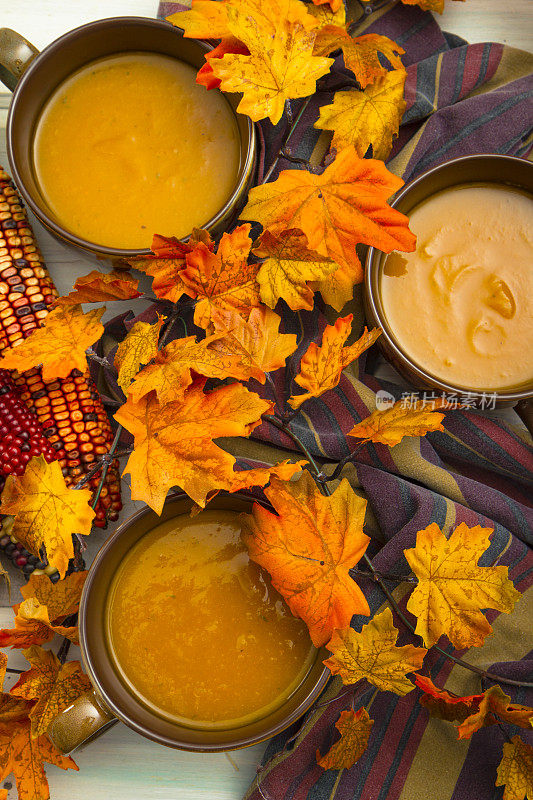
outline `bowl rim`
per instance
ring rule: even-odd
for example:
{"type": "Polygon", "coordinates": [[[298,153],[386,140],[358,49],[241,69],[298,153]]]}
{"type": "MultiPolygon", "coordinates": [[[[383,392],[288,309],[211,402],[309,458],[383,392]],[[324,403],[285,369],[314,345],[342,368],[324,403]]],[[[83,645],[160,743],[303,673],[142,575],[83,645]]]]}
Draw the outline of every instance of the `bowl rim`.
{"type": "MultiPolygon", "coordinates": [[[[56,221],[36,202],[26,188],[22,179],[15,160],[12,146],[13,136],[14,112],[18,98],[39,67],[43,57],[47,57],[56,53],[67,41],[78,36],[85,31],[102,27],[112,24],[120,26],[141,24],[163,30],[175,30],[177,35],[183,35],[183,29],[164,20],[140,16],[113,16],[92,21],[76,27],[58,37],[39,52],[27,67],[17,84],[11,98],[6,125],[7,155],[11,174],[18,190],[28,206],[43,225],[67,243],[83,250],[92,252],[103,258],[125,259],[152,255],[151,248],[133,249],[124,249],[106,246],[79,237],[56,221]]],[[[239,169],[239,180],[222,208],[211,219],[204,223],[203,228],[212,228],[226,215],[242,192],[247,183],[256,158],[257,140],[254,123],[244,115],[240,115],[246,120],[248,134],[248,144],[245,158],[239,169]]],[[[213,45],[205,41],[188,37],[188,41],[194,42],[207,53],[214,49],[213,45]]],[[[190,234],[181,240],[189,239],[190,234]]]]}
{"type": "MultiPolygon", "coordinates": [[[[400,364],[421,383],[418,387],[410,376],[409,380],[418,390],[430,388],[439,390],[446,395],[465,396],[477,403],[483,402],[488,397],[495,397],[497,402],[515,403],[533,397],[533,388],[505,390],[477,389],[470,389],[450,383],[437,377],[417,364],[400,346],[392,334],[390,327],[381,312],[375,296],[378,290],[373,283],[381,266],[380,260],[384,253],[376,247],[369,247],[366,256],[364,286],[365,300],[382,332],[378,342],[382,337],[400,364]]],[[[479,153],[470,155],[454,157],[426,170],[404,184],[388,204],[393,208],[418,185],[431,179],[433,175],[448,169],[452,166],[483,161],[497,161],[501,163],[510,163],[521,166],[525,169],[533,170],[533,162],[516,156],[491,153],[479,153]]],[[[466,178],[452,185],[461,185],[480,182],[466,178]]],[[[517,183],[507,183],[503,180],[494,180],[495,183],[520,187],[517,183]]],[[[482,183],[491,183],[484,179],[482,183]]]]}
{"type": "MultiPolygon", "coordinates": [[[[282,732],[299,719],[311,708],[324,689],[331,676],[330,670],[324,665],[314,684],[305,697],[291,713],[253,736],[236,736],[234,741],[222,744],[210,743],[199,745],[186,742],[181,742],[151,730],[128,716],[107,694],[106,690],[94,669],[94,661],[88,651],[86,631],[87,623],[87,599],[99,567],[116,541],[135,523],[150,513],[156,513],[146,504],[123,521],[111,535],[102,544],[91,563],[83,588],[79,606],[79,644],[84,666],[97,693],[116,718],[141,735],[159,744],[190,752],[221,752],[243,748],[260,743],[282,732]]],[[[234,497],[247,502],[256,502],[273,511],[271,504],[265,499],[243,492],[225,493],[219,493],[229,498],[234,497]]],[[[186,493],[180,490],[174,490],[167,495],[164,505],[175,500],[185,500],[193,502],[186,493]]],[[[319,656],[321,648],[317,648],[319,656]]],[[[235,728],[237,734],[240,728],[235,728]]]]}

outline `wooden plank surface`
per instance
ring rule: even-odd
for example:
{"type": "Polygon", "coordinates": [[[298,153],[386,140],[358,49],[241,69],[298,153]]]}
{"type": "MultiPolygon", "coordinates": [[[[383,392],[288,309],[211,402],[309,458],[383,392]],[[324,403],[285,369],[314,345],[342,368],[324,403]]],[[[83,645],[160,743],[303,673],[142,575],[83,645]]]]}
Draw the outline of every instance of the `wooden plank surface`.
{"type": "MultiPolygon", "coordinates": [[[[224,755],[188,754],[155,745],[118,723],[112,730],[75,756],[81,774],[67,773],[53,767],[47,767],[52,799],[57,800],[133,800],[146,797],[156,800],[238,800],[252,779],[264,749],[263,745],[232,753],[237,770],[224,755]]],[[[17,30],[40,48],[71,28],[89,21],[109,16],[122,15],[154,16],[158,5],[154,0],[40,0],[0,0],[0,25],[17,30]]],[[[444,29],[457,33],[470,41],[494,40],[533,51],[533,0],[466,0],[465,3],[447,2],[445,12],[439,21],[444,29]]],[[[34,228],[55,281],[62,293],[70,289],[76,276],[86,274],[96,263],[87,257],[76,255],[52,239],[35,220],[34,228]]],[[[9,94],[0,88],[0,163],[6,164],[4,127],[9,94]]],[[[7,608],[0,608],[0,627],[11,627],[13,613],[7,608]]],[[[95,531],[90,538],[89,556],[104,538],[104,532],[95,531]]],[[[10,652],[9,666],[22,667],[25,661],[17,652],[10,652]]],[[[128,500],[122,520],[135,508],[128,500]]],[[[112,303],[107,316],[117,313],[117,305],[112,303]]],[[[71,658],[79,658],[79,651],[72,647],[71,658]]],[[[6,606],[9,600],[4,592],[0,599],[6,606]]],[[[9,792],[9,800],[16,797],[14,789],[9,792]]]]}

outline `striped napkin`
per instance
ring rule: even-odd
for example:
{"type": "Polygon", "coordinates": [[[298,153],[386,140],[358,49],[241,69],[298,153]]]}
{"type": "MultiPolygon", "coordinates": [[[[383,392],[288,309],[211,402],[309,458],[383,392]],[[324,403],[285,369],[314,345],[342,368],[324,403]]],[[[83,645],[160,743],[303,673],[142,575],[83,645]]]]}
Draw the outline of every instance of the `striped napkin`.
{"type": "MultiPolygon", "coordinates": [[[[346,473],[355,489],[368,499],[367,533],[371,535],[374,564],[384,573],[408,575],[403,549],[414,546],[416,531],[436,521],[447,533],[460,522],[494,528],[491,546],[481,563],[507,565],[515,587],[525,594],[512,615],[487,612],[495,631],[484,647],[459,654],[468,661],[503,676],[533,680],[533,597],[532,510],[533,454],[530,438],[520,424],[505,424],[490,414],[470,410],[450,413],[444,421],[445,431],[405,440],[392,449],[372,443],[362,450],[354,467],[346,473]]],[[[431,719],[418,702],[418,689],[401,698],[389,692],[377,693],[369,714],[375,720],[367,751],[351,770],[325,771],[315,763],[317,750],[324,754],[339,736],[334,726],[340,712],[352,704],[338,679],[331,680],[317,707],[285,734],[271,740],[247,798],[251,800],[407,800],[497,800],[504,790],[494,786],[504,740],[498,726],[481,730],[469,741],[460,741],[452,724],[431,719]]],[[[362,18],[357,33],[387,34],[405,49],[407,109],[388,166],[406,180],[450,157],[483,152],[504,153],[527,157],[533,145],[532,55],[497,43],[469,44],[442,31],[431,14],[397,3],[362,18]]],[[[383,389],[400,398],[403,388],[377,379],[372,373],[373,353],[345,372],[337,389],[310,403],[293,423],[310,452],[327,465],[350,452],[345,433],[375,408],[376,391],[383,389]]],[[[293,444],[282,434],[265,425],[254,431],[254,440],[234,442],[241,465],[286,457],[293,444]]],[[[477,693],[489,685],[437,653],[428,656],[425,671],[437,685],[462,695],[477,693]]],[[[327,148],[325,135],[311,126],[318,116],[318,106],[332,96],[325,93],[310,104],[291,143],[294,155],[320,162],[327,148]]],[[[289,313],[284,320],[285,332],[297,332],[302,341],[300,355],[325,327],[325,309],[318,304],[312,312],[289,313]]],[[[262,143],[260,173],[271,164],[284,130],[265,121],[258,126],[262,143]]],[[[373,614],[384,607],[384,598],[377,586],[363,584],[373,614]]],[[[355,710],[369,703],[374,688],[362,681],[355,689],[355,710]]],[[[533,693],[502,684],[515,702],[533,705],[533,693]]],[[[390,583],[398,602],[404,609],[409,585],[390,583]]],[[[160,3],[160,17],[185,8],[180,3],[160,3]]],[[[330,80],[342,82],[343,61],[337,58],[330,80]]],[[[123,319],[115,320],[108,332],[119,337],[123,319]]],[[[509,733],[533,742],[531,733],[511,729],[509,733]]],[[[349,310],[361,316],[358,295],[349,310]]],[[[358,631],[367,618],[354,617],[352,624],[358,631]]],[[[254,384],[254,390],[267,395],[269,389],[254,384]]],[[[401,635],[399,645],[410,641],[409,635],[401,635]]],[[[292,166],[281,161],[280,169],[292,166]]]]}

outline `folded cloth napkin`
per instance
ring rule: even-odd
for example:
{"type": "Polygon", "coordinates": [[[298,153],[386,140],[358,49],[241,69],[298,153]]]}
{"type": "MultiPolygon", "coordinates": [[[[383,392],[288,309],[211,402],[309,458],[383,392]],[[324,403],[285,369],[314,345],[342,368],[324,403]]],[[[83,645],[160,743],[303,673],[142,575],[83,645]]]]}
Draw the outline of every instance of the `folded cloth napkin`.
{"type": "MultiPolygon", "coordinates": [[[[416,531],[436,521],[447,533],[460,522],[494,528],[491,546],[481,563],[507,565],[515,587],[525,594],[512,615],[487,612],[495,631],[484,646],[458,655],[499,675],[532,681],[533,675],[533,630],[531,613],[533,595],[532,510],[533,456],[530,437],[520,425],[506,424],[486,413],[466,409],[446,415],[443,431],[405,440],[393,448],[370,444],[362,450],[354,467],[346,473],[355,489],[367,498],[370,512],[365,529],[372,537],[373,564],[384,573],[408,576],[409,569],[402,552],[415,544],[416,531]]],[[[457,741],[457,731],[450,723],[429,719],[416,690],[401,698],[389,692],[378,693],[372,702],[370,716],[375,720],[367,751],[351,769],[325,772],[316,762],[317,749],[324,754],[339,736],[334,726],[340,711],[353,705],[356,710],[370,701],[374,689],[363,681],[355,687],[354,701],[336,678],[304,720],[270,742],[255,780],[246,796],[250,800],[433,800],[485,800],[501,798],[503,790],[494,786],[504,738],[497,725],[481,730],[469,741],[457,741]]],[[[471,44],[442,32],[431,14],[397,2],[363,18],[356,34],[373,32],[388,35],[405,49],[407,109],[388,166],[406,180],[450,157],[481,152],[504,153],[527,157],[533,145],[531,132],[533,55],[495,43],[471,44]]],[[[372,354],[346,370],[337,389],[310,403],[292,423],[311,453],[325,463],[338,461],[355,445],[346,440],[346,432],[375,408],[376,391],[382,389],[400,398],[403,388],[372,376],[372,354]]],[[[461,695],[475,694],[490,685],[436,652],[426,658],[426,670],[437,685],[461,695]]],[[[293,447],[289,438],[265,424],[254,432],[254,440],[234,443],[244,465],[253,460],[274,461],[293,447]]],[[[291,142],[294,155],[320,161],[328,148],[326,136],[311,126],[318,116],[318,106],[332,94],[318,94],[306,111],[291,142]]],[[[312,312],[288,313],[284,321],[285,331],[300,334],[300,355],[325,326],[324,307],[318,305],[312,312]]],[[[266,121],[258,125],[262,144],[260,172],[270,165],[284,131],[266,121]]],[[[361,581],[373,615],[385,606],[379,587],[361,581]]],[[[501,684],[515,702],[533,705],[533,693],[501,684]]],[[[400,606],[405,608],[409,584],[389,584],[400,606]]],[[[343,62],[337,58],[327,90],[342,80],[343,62]]],[[[161,3],[160,17],[186,8],[183,4],[161,3]]],[[[511,729],[509,733],[533,742],[531,733],[511,729]]],[[[357,616],[351,623],[358,631],[368,619],[357,616]]],[[[357,294],[352,307],[343,310],[361,314],[357,294]]],[[[399,645],[410,641],[408,634],[401,634],[399,645]]],[[[266,394],[270,387],[253,387],[266,394]]],[[[281,161],[279,169],[292,167],[281,161]]]]}

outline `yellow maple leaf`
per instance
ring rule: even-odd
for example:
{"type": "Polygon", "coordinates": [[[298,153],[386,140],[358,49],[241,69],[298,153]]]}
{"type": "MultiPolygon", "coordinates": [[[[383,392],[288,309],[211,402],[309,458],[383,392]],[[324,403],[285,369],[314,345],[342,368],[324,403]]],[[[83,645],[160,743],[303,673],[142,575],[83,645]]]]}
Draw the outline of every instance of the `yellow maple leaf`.
{"type": "Polygon", "coordinates": [[[526,800],[533,800],[533,747],[518,736],[513,736],[510,742],[503,743],[503,756],[497,770],[496,786],[504,786],[503,800],[526,800]]]}
{"type": "Polygon", "coordinates": [[[350,709],[341,712],[339,719],[334,725],[341,735],[339,740],[333,744],[326,754],[322,757],[318,749],[316,755],[317,762],[323,769],[349,769],[359,760],[367,748],[370,735],[374,721],[370,719],[366,708],[361,708],[356,712],[350,709]]]}
{"type": "Polygon", "coordinates": [[[33,646],[23,653],[32,667],[22,674],[11,690],[11,694],[36,702],[29,713],[32,737],[37,738],[45,734],[52,720],[84,692],[91,689],[92,685],[88,677],[83,671],[80,662],[72,661],[62,664],[52,651],[33,646]]]}
{"type": "MultiPolygon", "coordinates": [[[[331,0],[331,5],[328,0],[319,0],[318,4],[307,6],[308,13],[316,19],[321,28],[327,25],[333,25],[341,27],[346,26],[346,10],[342,0],[331,0]]],[[[317,4],[317,0],[312,1],[317,4]]],[[[329,53],[325,53],[324,55],[329,55],[329,53]]]]}
{"type": "MultiPolygon", "coordinates": [[[[435,12],[442,13],[444,9],[444,0],[402,0],[403,3],[407,5],[418,5],[422,10],[435,12]]],[[[463,0],[457,0],[462,2],[463,0]]]]}
{"type": "Polygon", "coordinates": [[[191,10],[174,13],[166,17],[167,21],[184,30],[184,37],[203,39],[218,39],[230,35],[228,25],[226,4],[227,0],[192,0],[191,10]]]}
{"type": "Polygon", "coordinates": [[[397,43],[385,36],[376,34],[368,34],[352,38],[345,28],[336,24],[323,26],[317,33],[314,50],[315,55],[326,55],[335,50],[342,49],[345,67],[353,72],[362,89],[377,80],[383,79],[388,74],[388,69],[381,64],[379,54],[384,55],[394,70],[403,70],[403,65],[400,56],[405,52],[397,43]]]}
{"type": "Polygon", "coordinates": [[[508,578],[508,568],[503,566],[487,567],[477,566],[479,560],[490,544],[492,530],[478,526],[471,528],[462,523],[456,527],[448,540],[436,524],[432,524],[417,533],[416,547],[404,550],[406,559],[419,581],[408,600],[407,609],[417,617],[416,633],[421,636],[426,646],[430,647],[445,633],[457,649],[482,645],[492,627],[480,609],[489,608],[510,613],[521,595],[508,578]]]}
{"type": "Polygon", "coordinates": [[[89,535],[95,513],[89,504],[92,492],[88,489],[75,490],[67,487],[58,461],[47,463],[42,455],[29,460],[23,476],[8,476],[2,493],[0,513],[14,515],[12,534],[16,539],[23,543],[25,548],[38,557],[40,548],[45,547],[49,564],[60,572],[60,576],[64,576],[70,559],[73,555],[72,534],[89,535]]]}
{"type": "Polygon", "coordinates": [[[383,410],[376,410],[366,418],[355,425],[348,435],[367,441],[384,444],[390,447],[396,446],[405,436],[422,436],[431,431],[444,430],[441,422],[445,415],[433,409],[440,404],[429,404],[412,399],[408,402],[398,401],[392,406],[383,410]]]}
{"type": "Polygon", "coordinates": [[[157,514],[161,512],[167,492],[173,485],[178,485],[199,505],[204,507],[208,492],[231,488],[234,479],[233,466],[236,459],[215,444],[212,439],[230,436],[248,436],[257,425],[261,424],[261,415],[271,410],[272,404],[259,398],[239,383],[223,386],[204,394],[205,379],[199,379],[186,392],[182,402],[177,401],[160,405],[154,393],[145,396],[135,403],[130,397],[115,415],[115,419],[134,435],[134,451],[129,457],[124,473],[131,473],[132,499],[145,501],[157,514]]]}
{"type": "Polygon", "coordinates": [[[118,383],[126,394],[131,382],[137,374],[141,366],[147,364],[157,355],[159,334],[162,324],[166,318],[158,314],[156,322],[151,324],[142,321],[135,323],[124,339],[118,346],[114,359],[114,364],[118,372],[118,383]]]}
{"type": "Polygon", "coordinates": [[[398,133],[399,127],[405,108],[405,102],[403,98],[406,74],[405,70],[395,70],[387,73],[363,91],[355,89],[348,91],[340,91],[335,93],[333,104],[321,107],[319,118],[315,124],[315,128],[333,131],[332,146],[337,149],[341,149],[352,144],[359,156],[363,157],[371,145],[373,158],[385,160],[390,153],[393,139],[398,133]]]}
{"type": "Polygon", "coordinates": [[[219,335],[209,345],[211,351],[221,355],[232,354],[239,359],[242,366],[247,371],[247,376],[264,383],[266,378],[265,373],[274,371],[284,366],[286,360],[297,348],[297,338],[295,334],[283,334],[278,331],[282,319],[272,310],[263,306],[252,310],[247,321],[231,310],[215,313],[212,320],[216,331],[219,335]]]}
{"type": "Polygon", "coordinates": [[[63,305],[69,306],[85,303],[102,302],[137,298],[142,294],[138,290],[138,280],[134,279],[126,270],[114,270],[110,273],[104,273],[94,270],[87,275],[77,278],[72,291],[67,295],[60,297],[54,302],[54,306],[63,305]]]}
{"type": "Polygon", "coordinates": [[[270,482],[273,477],[283,481],[288,481],[296,474],[301,472],[303,465],[307,463],[304,459],[293,463],[286,460],[277,464],[265,467],[253,468],[244,470],[234,471],[234,479],[230,491],[235,492],[259,486],[263,487],[270,482]]]}
{"type": "Polygon", "coordinates": [[[5,349],[0,364],[1,368],[12,369],[22,372],[43,364],[42,377],[46,382],[58,377],[67,377],[73,369],[78,369],[85,374],[87,367],[85,350],[97,341],[105,331],[100,321],[105,308],[94,309],[84,314],[80,305],[54,308],[48,315],[42,327],[36,329],[25,339],[19,340],[18,345],[5,349]]]}
{"type": "Polygon", "coordinates": [[[360,634],[350,627],[340,630],[336,630],[327,646],[333,655],[324,662],[334,675],[339,674],[344,684],[353,684],[364,678],[382,691],[390,691],[403,696],[414,688],[412,681],[407,677],[407,673],[416,671],[421,668],[427,650],[409,644],[401,647],[396,646],[398,631],[394,625],[391,609],[387,608],[382,613],[375,615],[369,623],[363,626],[360,634]]]}
{"type": "Polygon", "coordinates": [[[322,336],[322,345],[318,346],[315,342],[311,342],[306,352],[301,359],[299,372],[295,379],[296,383],[308,391],[303,394],[292,396],[288,401],[292,408],[297,409],[307,400],[312,397],[317,397],[338,385],[343,369],[358,357],[374,343],[381,333],[381,329],[377,328],[369,331],[365,328],[360,338],[352,345],[344,347],[344,343],[350,334],[353,314],[342,318],[338,318],[334,325],[327,325],[322,336]]]}
{"type": "Polygon", "coordinates": [[[292,310],[306,309],[312,310],[314,301],[312,289],[306,281],[321,281],[339,268],[331,259],[309,248],[306,237],[300,230],[285,230],[274,236],[270,231],[265,231],[258,239],[252,252],[260,258],[265,259],[259,269],[257,276],[262,301],[271,308],[275,307],[280,298],[284,299],[292,310]]]}
{"type": "Polygon", "coordinates": [[[308,471],[304,471],[297,481],[285,483],[273,478],[265,493],[277,513],[272,513],[258,504],[254,504],[252,515],[244,517],[245,530],[243,537],[251,558],[267,570],[272,578],[272,585],[284,597],[293,613],[305,621],[315,646],[321,646],[329,640],[334,629],[347,626],[355,613],[369,614],[369,607],[364,595],[349,574],[349,570],[360,560],[370,540],[362,531],[366,506],[366,502],[356,494],[344,478],[330,497],[322,495],[308,471]]]}
{"type": "Polygon", "coordinates": [[[314,291],[320,292],[324,302],[331,306],[336,310],[340,312],[345,305],[352,300],[354,291],[354,285],[361,281],[361,269],[359,264],[339,267],[331,274],[325,278],[318,281],[313,281],[309,282],[309,287],[314,291]]]}
{"type": "Polygon", "coordinates": [[[321,175],[315,175],[303,170],[286,170],[281,172],[277,180],[251,189],[247,205],[241,214],[242,218],[255,220],[275,234],[291,228],[299,228],[306,236],[310,248],[330,258],[340,266],[357,268],[358,281],[362,281],[363,273],[355,248],[357,244],[368,244],[388,253],[394,250],[411,251],[415,248],[416,238],[409,229],[407,217],[387,205],[386,200],[403,185],[403,181],[388,171],[382,161],[360,158],[351,146],[342,150],[321,175]]]}
{"type": "Polygon", "coordinates": [[[333,59],[312,55],[316,33],[309,27],[317,25],[315,21],[307,12],[305,5],[295,0],[272,0],[262,4],[246,2],[226,6],[228,25],[231,34],[248,48],[249,55],[227,53],[222,58],[210,60],[214,75],[221,81],[220,88],[224,91],[243,93],[237,110],[256,121],[267,117],[276,125],[282,116],[286,99],[311,96],[315,91],[317,79],[328,73],[333,59]]]}

